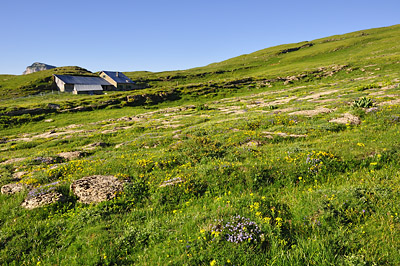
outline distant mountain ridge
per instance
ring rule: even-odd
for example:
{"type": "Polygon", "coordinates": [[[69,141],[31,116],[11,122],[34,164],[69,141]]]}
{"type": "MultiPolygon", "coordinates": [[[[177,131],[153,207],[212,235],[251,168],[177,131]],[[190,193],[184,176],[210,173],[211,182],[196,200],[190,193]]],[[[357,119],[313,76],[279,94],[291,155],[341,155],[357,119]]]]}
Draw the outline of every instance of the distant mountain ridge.
{"type": "Polygon", "coordinates": [[[29,74],[40,71],[56,68],[56,66],[54,66],[42,63],[36,62],[26,68],[26,69],[23,73],[23,75],[29,74]]]}

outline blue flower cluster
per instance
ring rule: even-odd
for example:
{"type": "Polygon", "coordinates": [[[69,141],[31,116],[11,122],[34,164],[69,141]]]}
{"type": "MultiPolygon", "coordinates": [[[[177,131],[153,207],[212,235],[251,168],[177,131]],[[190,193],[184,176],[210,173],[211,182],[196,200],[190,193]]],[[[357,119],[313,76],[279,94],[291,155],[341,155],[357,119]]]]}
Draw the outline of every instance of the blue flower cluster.
{"type": "Polygon", "coordinates": [[[315,156],[314,152],[312,152],[308,154],[306,159],[306,163],[311,165],[311,167],[309,167],[309,171],[312,172],[317,173],[318,171],[318,166],[321,161],[321,159],[317,158],[313,158],[314,154],[315,156]]]}
{"type": "Polygon", "coordinates": [[[222,235],[225,240],[233,243],[250,242],[255,242],[259,241],[262,233],[261,229],[258,226],[255,222],[251,221],[247,218],[239,216],[232,216],[228,222],[224,224],[223,218],[222,220],[216,220],[216,224],[212,227],[212,231],[222,235]]]}
{"type": "Polygon", "coordinates": [[[55,190],[57,186],[57,185],[61,182],[57,181],[55,182],[38,187],[32,190],[28,193],[28,199],[40,196],[48,193],[55,190]]]}
{"type": "Polygon", "coordinates": [[[306,163],[314,165],[314,166],[320,162],[322,161],[318,158],[312,158],[314,155],[314,153],[312,152],[308,154],[306,159],[306,163]]]}

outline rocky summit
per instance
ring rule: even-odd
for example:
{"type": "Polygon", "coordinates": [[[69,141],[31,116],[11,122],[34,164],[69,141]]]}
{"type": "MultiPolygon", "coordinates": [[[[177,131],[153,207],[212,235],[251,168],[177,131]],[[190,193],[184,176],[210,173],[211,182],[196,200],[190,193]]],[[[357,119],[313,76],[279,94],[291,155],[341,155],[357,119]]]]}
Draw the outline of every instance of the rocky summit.
{"type": "Polygon", "coordinates": [[[56,66],[48,65],[43,63],[35,62],[30,67],[29,65],[23,73],[23,75],[29,74],[40,71],[56,68],[56,66]]]}

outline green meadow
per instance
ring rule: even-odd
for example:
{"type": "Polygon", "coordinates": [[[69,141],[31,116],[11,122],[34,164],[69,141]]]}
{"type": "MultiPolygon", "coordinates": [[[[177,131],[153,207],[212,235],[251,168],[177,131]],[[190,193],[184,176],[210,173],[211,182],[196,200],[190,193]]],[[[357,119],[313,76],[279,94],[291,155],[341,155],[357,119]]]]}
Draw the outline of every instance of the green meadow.
{"type": "Polygon", "coordinates": [[[59,94],[52,84],[52,73],[96,75],[79,67],[57,68],[22,76],[0,75],[0,187],[12,183],[22,184],[28,188],[14,194],[0,194],[0,265],[400,265],[400,25],[390,27],[367,30],[315,40],[273,47],[206,66],[187,70],[162,72],[128,72],[124,74],[147,87],[141,90],[125,92],[110,92],[98,96],[59,94]],[[125,182],[124,189],[111,200],[95,204],[83,204],[69,187],[75,180],[92,175],[112,175],[125,182]],[[56,191],[64,195],[64,201],[29,210],[20,205],[36,189],[56,191]],[[69,160],[58,157],[61,152],[81,151],[81,156],[69,160]]]}

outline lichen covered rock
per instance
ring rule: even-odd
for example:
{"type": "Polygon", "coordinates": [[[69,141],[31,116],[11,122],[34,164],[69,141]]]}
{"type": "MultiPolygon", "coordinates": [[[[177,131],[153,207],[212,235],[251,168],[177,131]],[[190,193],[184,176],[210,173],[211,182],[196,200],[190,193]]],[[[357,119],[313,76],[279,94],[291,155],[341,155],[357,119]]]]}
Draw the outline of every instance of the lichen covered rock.
{"type": "Polygon", "coordinates": [[[21,205],[23,207],[27,209],[33,209],[47,205],[51,204],[52,203],[60,202],[64,201],[65,198],[61,193],[53,191],[51,192],[46,193],[42,194],[39,194],[33,197],[29,197],[29,196],[25,199],[21,205]]]}
{"type": "Polygon", "coordinates": [[[113,176],[94,175],[94,176],[85,177],[81,179],[75,181],[71,184],[70,188],[73,193],[79,198],[79,202],[87,204],[93,203],[97,203],[113,199],[118,193],[123,191],[124,187],[124,182],[120,180],[113,176]]]}
{"type": "Polygon", "coordinates": [[[4,194],[13,194],[18,193],[23,191],[27,188],[25,184],[21,183],[10,183],[12,184],[8,184],[1,187],[1,193],[4,194]]]}

